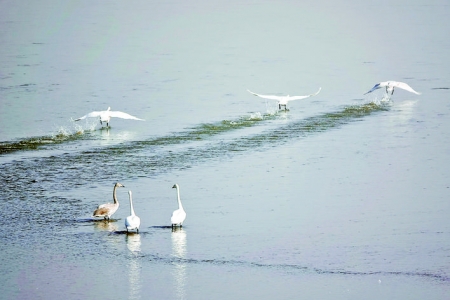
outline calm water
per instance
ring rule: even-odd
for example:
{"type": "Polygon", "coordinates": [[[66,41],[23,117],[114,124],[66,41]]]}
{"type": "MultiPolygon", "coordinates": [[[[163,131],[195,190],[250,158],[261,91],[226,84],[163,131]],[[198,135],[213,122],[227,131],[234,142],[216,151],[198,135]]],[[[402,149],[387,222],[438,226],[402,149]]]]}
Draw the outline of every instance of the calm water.
{"type": "Polygon", "coordinates": [[[0,1],[0,178],[3,186],[0,192],[0,292],[5,299],[91,299],[99,297],[120,299],[447,299],[450,294],[450,170],[449,40],[448,35],[450,6],[444,1],[376,1],[372,3],[313,1],[189,1],[158,2],[154,1],[0,1]],[[112,119],[110,129],[100,127],[97,119],[72,121],[94,110],[104,110],[109,106],[147,121],[112,119]],[[321,87],[323,91],[315,97],[290,103],[288,112],[278,112],[276,104],[247,93],[307,95],[321,87]],[[383,90],[363,96],[376,82],[390,80],[405,81],[422,95],[396,90],[390,101],[382,101],[383,90]],[[110,202],[115,181],[126,186],[116,191],[121,205],[110,223],[90,217],[98,204],[110,202]],[[178,182],[187,216],[183,229],[172,231],[169,216],[177,207],[173,184],[178,182]],[[128,190],[132,190],[136,213],[142,220],[140,234],[125,234],[124,219],[129,215],[128,190]]]}

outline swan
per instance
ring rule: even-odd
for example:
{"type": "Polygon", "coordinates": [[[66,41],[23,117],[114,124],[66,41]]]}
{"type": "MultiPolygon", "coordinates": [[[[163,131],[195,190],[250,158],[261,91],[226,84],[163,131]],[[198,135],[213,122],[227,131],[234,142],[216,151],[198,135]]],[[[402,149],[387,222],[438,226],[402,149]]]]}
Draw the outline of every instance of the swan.
{"type": "Polygon", "coordinates": [[[176,184],[171,188],[176,188],[177,190],[177,199],[179,208],[172,213],[171,220],[172,227],[178,226],[182,227],[182,223],[183,223],[186,217],[186,213],[183,208],[180,197],[179,185],[177,184],[176,184]]]}
{"type": "Polygon", "coordinates": [[[90,117],[99,117],[100,121],[100,123],[102,126],[105,121],[107,125],[108,128],[111,117],[115,117],[125,119],[130,119],[135,120],[146,121],[123,112],[117,111],[113,111],[109,110],[112,108],[108,107],[109,108],[105,111],[94,111],[87,114],[86,115],[76,119],[73,121],[77,121],[90,117]]]}
{"type": "Polygon", "coordinates": [[[135,213],[134,211],[132,199],[132,192],[130,191],[128,191],[129,196],[130,208],[130,214],[132,214],[125,219],[125,224],[127,232],[130,230],[136,229],[137,233],[139,233],[140,219],[135,213]]]}
{"type": "Polygon", "coordinates": [[[417,92],[413,89],[407,84],[402,82],[390,81],[385,81],[387,82],[382,82],[378,83],[370,90],[363,95],[365,95],[374,91],[380,88],[386,87],[386,94],[392,93],[391,94],[391,96],[394,92],[394,88],[399,88],[419,95],[422,93],[417,92]]]}
{"type": "Polygon", "coordinates": [[[104,217],[105,220],[109,220],[112,215],[116,212],[119,207],[119,203],[116,196],[116,189],[119,187],[125,187],[121,183],[117,182],[114,187],[113,192],[113,197],[114,203],[110,203],[99,205],[97,209],[93,212],[93,217],[104,217]]]}
{"type": "Polygon", "coordinates": [[[281,107],[284,106],[284,109],[287,110],[287,104],[289,101],[305,99],[306,98],[317,95],[321,90],[321,86],[318,91],[316,93],[304,96],[288,96],[290,95],[285,96],[267,95],[263,95],[255,93],[249,90],[246,90],[250,93],[256,96],[267,99],[273,100],[277,100],[279,108],[281,111],[281,107]]]}

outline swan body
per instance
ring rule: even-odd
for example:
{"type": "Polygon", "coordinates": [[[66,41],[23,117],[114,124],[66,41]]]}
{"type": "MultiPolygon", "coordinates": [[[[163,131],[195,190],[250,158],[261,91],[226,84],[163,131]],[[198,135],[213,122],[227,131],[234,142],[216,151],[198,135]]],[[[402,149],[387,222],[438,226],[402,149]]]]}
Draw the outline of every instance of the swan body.
{"type": "Polygon", "coordinates": [[[116,212],[119,207],[119,203],[116,196],[116,189],[119,187],[125,187],[121,183],[117,182],[114,187],[113,192],[113,198],[114,202],[100,205],[98,207],[93,213],[93,217],[104,217],[105,220],[109,220],[112,215],[116,212]]]}
{"type": "Polygon", "coordinates": [[[134,211],[132,199],[132,192],[130,191],[127,193],[129,194],[130,210],[130,216],[128,216],[125,220],[125,224],[127,232],[130,230],[132,230],[136,229],[136,232],[139,233],[140,219],[135,213],[134,211]]]}
{"type": "Polygon", "coordinates": [[[413,89],[407,84],[402,82],[390,81],[385,81],[387,82],[382,82],[378,83],[370,90],[363,95],[365,95],[374,91],[381,88],[385,87],[386,89],[386,94],[390,94],[391,96],[394,92],[394,88],[400,88],[418,95],[422,94],[413,89]]]}
{"type": "Polygon", "coordinates": [[[108,109],[104,111],[94,111],[87,114],[86,115],[74,120],[74,121],[78,121],[86,118],[93,117],[99,117],[100,123],[102,126],[104,121],[107,125],[108,127],[110,122],[111,117],[115,117],[125,119],[130,119],[135,120],[146,121],[123,112],[117,111],[111,111],[109,106],[108,109]]]}
{"type": "Polygon", "coordinates": [[[319,89],[316,93],[308,95],[302,96],[288,96],[290,95],[285,96],[267,95],[263,95],[255,93],[249,90],[246,90],[250,93],[256,96],[266,99],[274,100],[278,101],[278,105],[280,110],[283,105],[285,110],[287,110],[287,104],[289,101],[305,99],[316,95],[320,93],[321,89],[320,87],[319,89]]]}
{"type": "Polygon", "coordinates": [[[177,190],[177,199],[179,208],[172,213],[171,220],[172,227],[178,226],[182,227],[182,224],[186,218],[186,213],[183,208],[180,197],[179,185],[177,184],[176,184],[171,188],[176,188],[177,190]]]}

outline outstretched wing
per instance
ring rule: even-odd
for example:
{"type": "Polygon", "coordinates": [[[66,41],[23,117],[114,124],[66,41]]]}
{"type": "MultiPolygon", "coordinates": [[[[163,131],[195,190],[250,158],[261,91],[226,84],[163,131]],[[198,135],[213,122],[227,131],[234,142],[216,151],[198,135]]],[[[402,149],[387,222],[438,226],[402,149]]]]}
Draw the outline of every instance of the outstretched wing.
{"type": "Polygon", "coordinates": [[[365,95],[374,91],[385,86],[386,85],[382,85],[382,83],[379,83],[377,84],[370,90],[363,95],[365,95]]]}
{"type": "Polygon", "coordinates": [[[252,92],[250,90],[246,90],[250,93],[256,96],[267,99],[280,101],[280,100],[284,98],[285,97],[280,96],[270,95],[263,95],[252,92]]]}
{"type": "Polygon", "coordinates": [[[102,113],[102,111],[94,111],[90,113],[89,113],[86,115],[74,120],[74,121],[78,121],[89,117],[99,117],[102,113]]]}
{"type": "Polygon", "coordinates": [[[321,89],[321,86],[318,91],[316,93],[304,96],[297,96],[287,97],[287,101],[299,100],[311,97],[312,96],[314,96],[320,93],[321,89]]]}
{"type": "Polygon", "coordinates": [[[109,113],[110,117],[115,117],[125,119],[139,120],[144,121],[144,120],[133,116],[123,112],[117,111],[110,111],[109,113]]]}
{"type": "Polygon", "coordinates": [[[419,95],[422,93],[418,92],[417,92],[413,89],[407,84],[402,82],[397,82],[394,86],[405,90],[416,94],[419,95]]]}

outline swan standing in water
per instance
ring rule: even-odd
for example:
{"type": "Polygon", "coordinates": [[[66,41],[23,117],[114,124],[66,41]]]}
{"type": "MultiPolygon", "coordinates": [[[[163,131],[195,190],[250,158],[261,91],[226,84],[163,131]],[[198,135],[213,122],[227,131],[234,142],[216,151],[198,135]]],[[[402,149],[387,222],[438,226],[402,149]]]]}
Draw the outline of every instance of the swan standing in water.
{"type": "Polygon", "coordinates": [[[304,96],[288,96],[290,95],[285,96],[267,95],[263,95],[252,92],[250,90],[246,90],[250,93],[256,96],[267,99],[273,100],[277,100],[279,108],[281,111],[281,107],[284,106],[284,109],[287,110],[287,104],[289,101],[305,99],[306,98],[317,95],[321,90],[321,88],[319,88],[319,89],[316,93],[304,96]]]}
{"type": "Polygon", "coordinates": [[[132,199],[132,192],[130,191],[128,191],[129,196],[130,208],[130,214],[132,214],[125,219],[125,224],[127,232],[130,230],[132,230],[136,229],[137,233],[139,233],[140,219],[135,213],[134,211],[132,199]]]}
{"type": "Polygon", "coordinates": [[[394,88],[399,88],[419,95],[422,93],[417,92],[413,89],[407,84],[402,82],[390,81],[385,81],[387,82],[382,82],[378,83],[370,90],[363,95],[365,95],[374,91],[381,88],[385,87],[386,89],[386,95],[390,94],[392,96],[394,92],[394,88]]]}
{"type": "Polygon", "coordinates": [[[172,213],[171,220],[172,227],[178,226],[182,227],[182,223],[183,223],[186,217],[186,213],[183,208],[180,197],[179,185],[177,184],[176,184],[171,188],[176,188],[177,190],[177,199],[179,208],[172,213]]]}
{"type": "Polygon", "coordinates": [[[99,117],[100,119],[100,124],[103,125],[103,122],[106,122],[108,128],[111,117],[115,117],[124,119],[128,119],[146,121],[138,118],[123,112],[117,111],[111,111],[109,106],[106,111],[95,111],[91,112],[86,115],[74,120],[74,121],[78,121],[89,117],[99,117]]]}
{"type": "Polygon", "coordinates": [[[116,212],[119,207],[119,203],[116,196],[116,189],[119,187],[125,187],[121,183],[117,182],[114,187],[113,192],[113,197],[114,203],[110,203],[99,205],[97,209],[93,212],[93,217],[104,217],[105,220],[109,220],[112,215],[116,212]]]}

